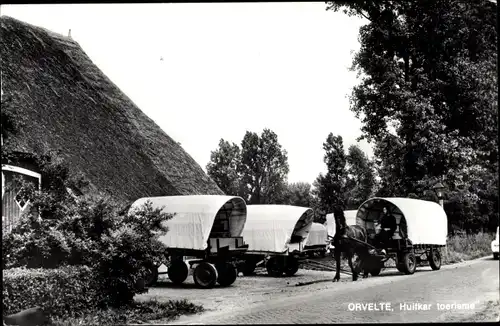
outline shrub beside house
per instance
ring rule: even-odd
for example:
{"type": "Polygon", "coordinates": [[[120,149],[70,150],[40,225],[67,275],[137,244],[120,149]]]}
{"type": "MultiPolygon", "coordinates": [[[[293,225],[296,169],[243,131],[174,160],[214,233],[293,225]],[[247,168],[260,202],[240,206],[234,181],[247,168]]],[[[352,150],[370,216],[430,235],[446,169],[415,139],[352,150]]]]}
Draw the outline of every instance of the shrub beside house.
{"type": "MultiPolygon", "coordinates": [[[[3,283],[3,314],[12,314],[28,308],[39,306],[53,318],[81,318],[110,309],[125,309],[122,315],[143,307],[138,307],[133,300],[135,295],[147,291],[144,280],[147,276],[151,261],[156,258],[165,259],[166,249],[157,238],[168,231],[162,223],[172,217],[147,204],[132,213],[124,212],[110,197],[84,195],[77,198],[66,192],[67,186],[73,182],[68,176],[65,168],[55,168],[52,164],[43,161],[40,165],[46,177],[46,188],[41,190],[31,183],[21,181],[19,186],[21,193],[30,199],[29,208],[21,216],[20,220],[11,231],[2,237],[3,283]]],[[[170,303],[170,308],[156,311],[157,317],[177,315],[177,305],[170,303]]],[[[179,305],[186,313],[199,311],[200,307],[184,303],[179,305]]]]}

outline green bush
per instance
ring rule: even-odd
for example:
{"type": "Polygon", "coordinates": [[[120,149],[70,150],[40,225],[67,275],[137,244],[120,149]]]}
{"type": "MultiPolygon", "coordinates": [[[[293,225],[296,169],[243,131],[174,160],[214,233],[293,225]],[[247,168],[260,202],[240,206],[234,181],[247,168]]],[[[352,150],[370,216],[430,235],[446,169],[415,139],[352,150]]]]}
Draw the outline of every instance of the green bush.
{"type": "Polygon", "coordinates": [[[52,316],[77,316],[81,313],[97,307],[99,303],[104,301],[103,295],[99,288],[95,275],[90,267],[82,266],[71,266],[58,269],[36,269],[16,268],[3,271],[3,311],[4,315],[15,313],[36,306],[42,307],[44,311],[52,316]]]}
{"type": "Polygon", "coordinates": [[[171,218],[172,214],[161,213],[161,209],[153,209],[150,203],[130,213],[122,206],[114,202],[112,198],[103,196],[99,194],[76,197],[66,190],[87,184],[79,177],[72,177],[62,161],[49,155],[42,155],[37,158],[44,180],[41,190],[21,180],[14,180],[21,189],[22,195],[30,199],[30,208],[26,210],[20,221],[13,231],[2,238],[2,246],[3,268],[14,268],[18,267],[51,269],[66,266],[89,266],[98,277],[99,287],[103,294],[104,304],[111,306],[120,306],[131,302],[135,294],[147,292],[142,281],[153,261],[165,261],[166,247],[157,239],[168,231],[163,222],[171,218]]]}
{"type": "Polygon", "coordinates": [[[152,300],[144,302],[134,302],[124,307],[118,308],[106,309],[93,311],[83,316],[70,318],[54,318],[52,321],[55,326],[97,325],[113,325],[133,323],[145,323],[149,324],[148,321],[157,320],[164,322],[174,319],[180,315],[200,313],[204,310],[202,306],[196,305],[185,300],[175,301],[160,302],[152,300]]]}
{"type": "Polygon", "coordinates": [[[51,317],[54,325],[112,325],[148,321],[162,318],[169,320],[183,314],[191,314],[203,311],[203,307],[191,303],[185,300],[176,301],[158,302],[154,300],[143,302],[130,302],[118,308],[103,307],[101,303],[106,302],[106,291],[100,288],[101,284],[91,268],[84,266],[70,266],[57,269],[36,269],[16,268],[3,271],[3,315],[13,314],[32,307],[39,306],[51,317]]]}
{"type": "Polygon", "coordinates": [[[101,198],[81,197],[78,202],[66,204],[57,218],[39,218],[37,213],[23,216],[17,228],[3,238],[2,248],[5,268],[21,267],[34,268],[57,268],[63,266],[75,266],[85,265],[91,267],[95,274],[99,276],[100,287],[105,295],[107,305],[118,306],[131,302],[135,294],[146,292],[148,290],[140,284],[152,261],[165,259],[166,249],[158,240],[158,236],[167,231],[161,223],[171,217],[148,204],[130,214],[119,214],[118,209],[107,199],[101,198]]]}

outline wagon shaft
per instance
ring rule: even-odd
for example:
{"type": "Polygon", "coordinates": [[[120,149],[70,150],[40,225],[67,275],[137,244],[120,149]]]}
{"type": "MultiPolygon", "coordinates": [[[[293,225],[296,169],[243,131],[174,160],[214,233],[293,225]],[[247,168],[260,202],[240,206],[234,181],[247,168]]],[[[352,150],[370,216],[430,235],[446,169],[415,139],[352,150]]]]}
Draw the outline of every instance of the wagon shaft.
{"type": "MultiPolygon", "coordinates": [[[[327,270],[332,271],[336,271],[336,268],[331,266],[326,265],[312,260],[307,259],[303,261],[302,260],[302,264],[307,265],[311,265],[311,267],[320,267],[327,270]]],[[[340,272],[346,274],[351,275],[353,274],[349,271],[341,268],[340,271],[340,272]]]]}
{"type": "Polygon", "coordinates": [[[356,239],[351,237],[347,237],[345,240],[348,242],[356,242],[357,245],[361,245],[367,248],[374,249],[375,249],[375,247],[367,242],[356,239]]]}

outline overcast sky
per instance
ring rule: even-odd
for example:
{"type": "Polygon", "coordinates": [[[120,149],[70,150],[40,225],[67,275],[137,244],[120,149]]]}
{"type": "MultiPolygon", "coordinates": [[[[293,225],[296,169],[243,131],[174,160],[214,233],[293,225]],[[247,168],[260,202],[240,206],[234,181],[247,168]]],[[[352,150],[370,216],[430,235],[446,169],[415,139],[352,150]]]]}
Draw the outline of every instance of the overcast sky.
{"type": "MultiPolygon", "coordinates": [[[[349,109],[348,95],[357,81],[355,72],[348,72],[354,52],[359,49],[358,30],[367,21],[326,10],[324,2],[314,3],[205,3],[177,4],[17,5],[1,6],[1,13],[64,35],[71,29],[71,35],[101,70],[151,118],[170,136],[178,142],[204,169],[221,138],[240,144],[246,130],[260,133],[267,127],[277,133],[279,141],[288,152],[290,169],[289,182],[303,181],[312,183],[319,173],[325,171],[322,144],[330,132],[342,135],[346,150],[361,134],[359,121],[349,109]]],[[[372,155],[371,148],[365,141],[359,144],[368,155],[372,155]]]]}

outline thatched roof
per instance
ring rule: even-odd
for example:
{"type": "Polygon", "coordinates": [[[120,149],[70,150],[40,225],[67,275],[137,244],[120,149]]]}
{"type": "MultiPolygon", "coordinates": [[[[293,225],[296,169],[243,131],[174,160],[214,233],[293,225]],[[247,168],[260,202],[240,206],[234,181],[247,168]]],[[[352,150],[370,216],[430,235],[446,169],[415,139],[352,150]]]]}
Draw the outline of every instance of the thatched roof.
{"type": "Polygon", "coordinates": [[[3,95],[11,94],[15,118],[24,120],[22,130],[8,141],[15,143],[15,149],[25,152],[57,151],[68,164],[71,170],[81,172],[91,185],[90,189],[106,192],[119,200],[128,202],[147,196],[223,194],[212,179],[208,177],[194,159],[148,117],[110,80],[96,67],[78,44],[70,38],[36,27],[6,16],[1,16],[1,70],[3,95]]]}

